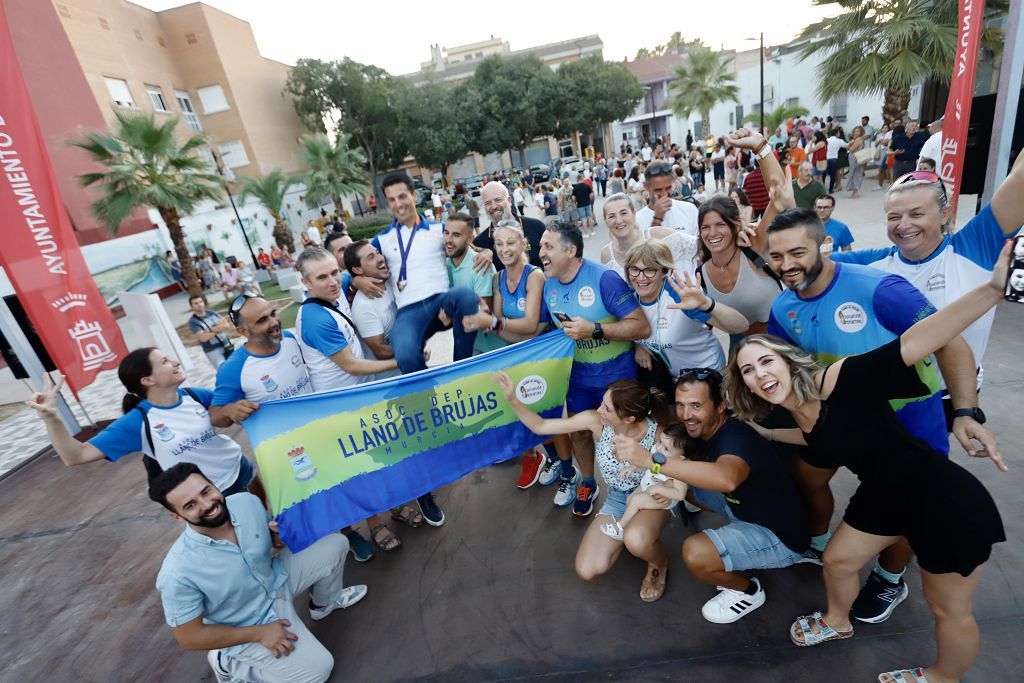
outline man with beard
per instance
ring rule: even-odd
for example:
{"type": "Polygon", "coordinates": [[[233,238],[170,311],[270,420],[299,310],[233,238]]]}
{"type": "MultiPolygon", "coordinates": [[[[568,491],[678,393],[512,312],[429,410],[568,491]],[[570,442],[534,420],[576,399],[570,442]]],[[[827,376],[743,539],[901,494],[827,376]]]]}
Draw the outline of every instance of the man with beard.
{"type": "MultiPolygon", "coordinates": [[[[390,273],[384,256],[367,240],[363,239],[349,245],[345,250],[343,256],[345,269],[355,278],[367,277],[383,286],[383,295],[374,298],[361,291],[356,291],[351,304],[351,315],[359,335],[374,359],[387,359],[395,357],[391,344],[391,337],[397,312],[394,293],[389,283],[390,273]]],[[[401,374],[397,368],[393,371],[376,375],[374,379],[383,379],[401,374]]]]}
{"type": "Polygon", "coordinates": [[[644,184],[648,194],[648,203],[636,212],[636,222],[642,232],[654,226],[661,226],[684,232],[694,237],[698,237],[698,208],[692,203],[674,199],[671,197],[674,176],[671,165],[667,162],[659,161],[649,164],[644,173],[644,184]]]}
{"type": "Polygon", "coordinates": [[[295,555],[286,549],[271,555],[271,537],[277,531],[258,498],[243,492],[225,498],[193,463],[181,462],[150,480],[149,497],[169,510],[172,519],[187,526],[165,557],[156,582],[167,622],[177,642],[185,650],[207,650],[209,663],[219,683],[234,681],[327,681],[334,666],[333,657],[303,624],[294,607],[294,597],[308,594],[310,619],[321,620],[337,609],[345,609],[360,601],[368,593],[365,584],[343,588],[342,575],[349,542],[341,535],[330,534],[295,555]]]}
{"type": "MultiPolygon", "coordinates": [[[[545,223],[537,219],[524,216],[513,217],[508,189],[499,182],[491,181],[481,188],[481,197],[485,211],[490,219],[490,226],[481,232],[472,242],[475,247],[495,252],[493,231],[495,226],[502,220],[510,219],[519,221],[528,242],[527,248],[530,264],[541,269],[540,254],[540,241],[545,229],[545,223]]],[[[496,253],[493,253],[493,262],[495,270],[501,270],[505,268],[496,253]]],[[[551,206],[556,205],[553,194],[550,198],[551,206]]]]}
{"type": "MultiPolygon", "coordinates": [[[[820,363],[827,364],[844,357],[873,350],[899,336],[919,320],[937,310],[921,292],[902,277],[871,268],[824,259],[820,248],[827,238],[821,219],[812,210],[797,208],[782,211],[768,228],[768,262],[788,288],[773,301],[767,331],[815,356],[820,363]]],[[[941,383],[935,360],[957,405],[977,405],[973,354],[962,337],[958,337],[934,356],[918,363],[917,370],[930,394],[902,399],[892,407],[907,430],[940,453],[948,454],[949,446],[941,397],[941,383]]],[[[875,624],[885,620],[908,593],[901,576],[912,553],[903,539],[881,553],[879,561],[854,605],[853,615],[860,620],[875,624]]],[[[803,448],[794,473],[810,508],[813,552],[822,554],[830,536],[828,527],[835,504],[828,484],[837,469],[826,454],[803,448]]]]}
{"type": "MultiPolygon", "coordinates": [[[[493,296],[495,268],[492,266],[484,270],[475,269],[472,260],[466,256],[471,253],[470,244],[473,237],[473,219],[467,214],[459,212],[450,216],[444,227],[444,246],[450,287],[463,287],[473,290],[487,310],[493,310],[493,296]]],[[[474,355],[487,352],[505,346],[505,342],[483,330],[477,333],[474,345],[474,355]]]]}
{"type": "Polygon", "coordinates": [[[749,426],[727,413],[728,404],[722,393],[722,375],[714,369],[690,369],[681,372],[675,387],[676,414],[691,440],[686,449],[686,459],[672,458],[646,450],[637,441],[621,436],[615,437],[614,454],[640,470],[649,470],[688,484],[697,504],[726,518],[727,525],[688,536],[681,549],[684,562],[697,579],[717,587],[720,592],[702,607],[703,617],[714,623],[732,623],[764,604],[766,597],[758,578],[744,576],[743,571],[780,568],[812,560],[807,554],[809,539],[806,516],[800,495],[783,463],[770,444],[749,426]]]}

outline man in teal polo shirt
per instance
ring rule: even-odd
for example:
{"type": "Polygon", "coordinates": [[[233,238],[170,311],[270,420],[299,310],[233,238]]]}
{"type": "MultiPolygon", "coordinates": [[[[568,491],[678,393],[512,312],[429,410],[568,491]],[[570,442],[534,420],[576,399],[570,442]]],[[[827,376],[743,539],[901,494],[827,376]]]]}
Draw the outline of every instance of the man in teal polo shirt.
{"type": "MultiPolygon", "coordinates": [[[[461,212],[450,216],[444,226],[444,245],[446,257],[446,264],[450,287],[465,287],[474,291],[488,310],[493,310],[493,292],[495,269],[493,265],[477,271],[472,258],[467,258],[474,235],[473,220],[469,215],[461,212]]],[[[475,355],[506,346],[497,337],[478,331],[473,348],[475,355]]]]}

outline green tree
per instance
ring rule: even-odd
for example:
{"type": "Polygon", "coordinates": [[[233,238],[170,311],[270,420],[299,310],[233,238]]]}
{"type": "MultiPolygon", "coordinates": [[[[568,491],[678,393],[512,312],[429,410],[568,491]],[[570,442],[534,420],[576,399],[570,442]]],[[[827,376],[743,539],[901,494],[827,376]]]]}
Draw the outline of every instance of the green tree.
{"type": "Polygon", "coordinates": [[[116,122],[109,134],[88,130],[79,138],[69,143],[84,150],[103,170],[78,176],[77,180],[85,187],[97,185],[102,195],[91,207],[93,213],[114,234],[134,210],[143,207],[152,207],[158,211],[168,228],[177,258],[181,264],[183,279],[190,295],[202,295],[202,287],[185,243],[180,218],[192,212],[198,203],[204,200],[221,200],[223,196],[223,181],[196,152],[210,143],[203,135],[193,135],[181,144],[175,136],[178,117],[157,124],[152,114],[130,114],[115,109],[116,122]]]}
{"type": "MultiPolygon", "coordinates": [[[[808,109],[802,106],[797,105],[795,106],[780,106],[769,112],[765,112],[764,116],[765,136],[773,134],[775,130],[783,125],[787,119],[804,116],[810,113],[808,109]]],[[[744,118],[744,122],[760,126],[760,112],[756,111],[747,114],[744,118]]]]}
{"type": "Polygon", "coordinates": [[[473,103],[469,124],[471,150],[484,154],[514,149],[519,151],[520,164],[525,165],[524,150],[536,137],[549,135],[557,130],[556,106],[559,96],[556,75],[536,56],[504,57],[493,55],[482,60],[469,80],[464,91],[467,101],[473,103]]]}
{"type": "Polygon", "coordinates": [[[342,196],[346,194],[362,194],[371,186],[364,167],[366,160],[361,151],[350,147],[348,139],[341,135],[333,146],[327,138],[320,136],[303,137],[300,160],[311,169],[295,178],[306,186],[305,199],[307,205],[314,208],[319,206],[324,197],[330,198],[339,214],[343,212],[342,196]]]}
{"type": "Polygon", "coordinates": [[[276,244],[290,253],[294,253],[294,236],[289,226],[282,216],[282,207],[286,193],[294,184],[294,180],[288,178],[282,170],[274,169],[259,179],[240,175],[237,179],[241,187],[240,198],[242,202],[253,196],[265,206],[274,219],[275,223],[273,231],[273,236],[276,244]]]}
{"type": "Polygon", "coordinates": [[[710,111],[719,103],[738,102],[738,88],[735,84],[731,58],[727,58],[705,47],[699,47],[689,53],[687,63],[679,65],[675,68],[675,79],[672,85],[673,94],[672,107],[675,114],[681,118],[686,119],[694,113],[700,113],[702,120],[702,135],[705,139],[711,134],[710,125],[710,111]]]}
{"type": "Polygon", "coordinates": [[[649,58],[666,54],[673,52],[687,52],[695,48],[704,47],[704,42],[700,39],[687,40],[683,37],[681,32],[677,31],[671,35],[666,43],[650,48],[643,47],[638,50],[634,59],[638,59],[649,58]]]}
{"type": "Polygon", "coordinates": [[[341,61],[326,62],[316,59],[300,59],[290,73],[284,90],[293,97],[293,104],[300,118],[313,133],[332,132],[340,136],[344,133],[347,146],[361,150],[368,166],[371,181],[380,170],[397,167],[405,157],[407,151],[398,125],[398,103],[404,91],[413,86],[403,79],[395,78],[379,67],[363,64],[346,58],[341,61]]]}
{"type": "Polygon", "coordinates": [[[399,127],[404,140],[404,145],[422,167],[439,170],[446,185],[448,167],[457,162],[470,152],[469,132],[470,126],[469,113],[473,106],[465,87],[450,88],[436,83],[427,83],[417,88],[408,90],[399,101],[399,127]]]}
{"type": "MultiPolygon", "coordinates": [[[[800,55],[802,59],[819,54],[825,56],[817,68],[818,83],[817,94],[819,101],[828,102],[837,96],[848,93],[871,94],[882,92],[884,96],[882,115],[886,123],[906,116],[912,87],[928,78],[949,84],[952,74],[957,40],[958,0],[813,0],[813,5],[830,7],[842,13],[808,25],[799,37],[811,39],[800,55]]],[[[1001,51],[1003,38],[1001,30],[987,27],[981,35],[981,46],[996,52],[1001,51]]],[[[1007,0],[988,0],[987,14],[1006,13],[1007,0]]]]}
{"type": "Polygon", "coordinates": [[[637,78],[622,63],[605,61],[599,57],[593,56],[563,64],[556,74],[558,100],[552,103],[558,114],[557,133],[567,135],[577,132],[591,132],[601,124],[626,118],[631,115],[644,96],[645,91],[637,78]]]}

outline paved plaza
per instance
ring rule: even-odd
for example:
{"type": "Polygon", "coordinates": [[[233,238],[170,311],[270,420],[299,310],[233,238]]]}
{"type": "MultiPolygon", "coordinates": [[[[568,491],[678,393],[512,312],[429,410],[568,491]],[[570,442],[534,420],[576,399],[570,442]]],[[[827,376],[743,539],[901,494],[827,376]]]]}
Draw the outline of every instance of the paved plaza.
{"type": "MultiPolygon", "coordinates": [[[[805,650],[791,645],[786,629],[795,617],[824,606],[820,568],[809,565],[759,573],[769,599],[763,608],[733,625],[717,626],[704,621],[699,610],[712,591],[688,576],[677,551],[685,536],[723,521],[708,513],[697,515],[689,528],[675,521],[663,535],[670,558],[666,596],[652,605],[637,598],[644,564],[625,554],[610,573],[589,584],[573,573],[574,552],[588,522],[551,506],[552,488],[514,489],[518,465],[514,462],[478,470],[438,493],[448,519],[443,528],[397,529],[405,544],[400,551],[346,567],[346,583],[367,583],[370,596],[354,608],[311,627],[336,658],[332,681],[671,681],[873,681],[879,671],[932,661],[932,617],[921,596],[916,565],[907,572],[911,596],[883,625],[858,624],[855,639],[805,650]]],[[[145,494],[143,466],[134,459],[66,469],[50,451],[31,457],[46,446],[42,424],[23,410],[0,423],[4,462],[22,465],[0,481],[0,576],[0,624],[5,654],[0,681],[60,683],[66,681],[212,681],[203,653],[181,651],[165,624],[154,580],[164,553],[181,531],[145,494]]],[[[974,601],[983,639],[979,661],[964,682],[1024,681],[1024,669],[1017,650],[1024,627],[1024,592],[1020,580],[1024,556],[1024,461],[1019,446],[1024,437],[1018,406],[1024,383],[1024,308],[1003,302],[999,308],[986,361],[986,384],[980,399],[1011,471],[1001,475],[986,461],[969,461],[956,445],[951,455],[985,483],[1000,507],[1009,541],[996,546],[974,601]]],[[[841,199],[835,216],[849,223],[860,247],[885,244],[880,193],[869,192],[860,200],[841,199]]],[[[116,418],[123,389],[110,371],[82,395],[92,419],[116,418]]],[[[212,387],[212,369],[194,347],[192,383],[212,387]]],[[[834,481],[838,511],[843,510],[856,480],[844,471],[834,481]]],[[[587,240],[587,254],[594,257],[606,234],[587,240]]],[[[185,314],[179,302],[171,301],[172,319],[185,314]]],[[[963,211],[973,207],[972,198],[964,198],[963,211]]]]}

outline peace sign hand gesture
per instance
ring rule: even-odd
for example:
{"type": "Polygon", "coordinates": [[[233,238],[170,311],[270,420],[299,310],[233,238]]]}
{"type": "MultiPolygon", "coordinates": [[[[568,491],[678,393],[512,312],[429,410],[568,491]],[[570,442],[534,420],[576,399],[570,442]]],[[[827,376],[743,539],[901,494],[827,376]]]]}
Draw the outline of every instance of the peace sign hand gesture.
{"type": "Polygon", "coordinates": [[[778,214],[788,209],[796,207],[796,203],[793,188],[791,168],[787,163],[783,168],[784,172],[783,179],[769,188],[769,195],[771,203],[778,214]]]}
{"type": "Polygon", "coordinates": [[[701,280],[700,273],[696,274],[696,283],[691,277],[689,272],[683,271],[684,280],[680,280],[677,272],[673,271],[669,277],[669,284],[680,299],[679,303],[673,302],[668,304],[666,308],[682,310],[692,310],[699,309],[708,304],[709,299],[700,286],[701,280]]]}
{"type": "Polygon", "coordinates": [[[48,375],[44,374],[42,378],[43,388],[42,392],[35,392],[30,400],[25,401],[25,404],[37,412],[42,419],[52,418],[56,418],[56,404],[57,398],[64,383],[65,378],[62,374],[58,374],[58,379],[55,386],[48,375]]]}

